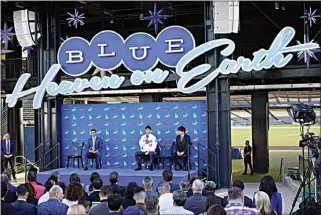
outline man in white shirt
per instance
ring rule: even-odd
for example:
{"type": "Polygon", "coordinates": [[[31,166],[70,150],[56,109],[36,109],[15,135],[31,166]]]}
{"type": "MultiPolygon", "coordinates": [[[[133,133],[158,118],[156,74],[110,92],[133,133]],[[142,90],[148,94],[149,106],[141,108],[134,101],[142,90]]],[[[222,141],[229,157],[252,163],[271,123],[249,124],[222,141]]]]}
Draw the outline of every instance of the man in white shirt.
{"type": "Polygon", "coordinates": [[[145,127],[145,130],[146,134],[141,137],[139,143],[140,147],[140,151],[137,151],[135,154],[136,164],[137,162],[138,166],[135,170],[136,171],[138,171],[142,169],[142,166],[141,161],[142,157],[146,157],[149,156],[149,168],[152,172],[153,168],[153,162],[155,154],[155,151],[157,146],[157,142],[156,137],[152,134],[151,133],[151,128],[149,125],[145,127]]]}
{"type": "Polygon", "coordinates": [[[174,194],[170,193],[170,184],[165,182],[162,182],[158,187],[158,191],[160,195],[159,200],[159,206],[160,214],[163,214],[163,212],[168,210],[172,208],[173,206],[173,195],[174,194]]]}

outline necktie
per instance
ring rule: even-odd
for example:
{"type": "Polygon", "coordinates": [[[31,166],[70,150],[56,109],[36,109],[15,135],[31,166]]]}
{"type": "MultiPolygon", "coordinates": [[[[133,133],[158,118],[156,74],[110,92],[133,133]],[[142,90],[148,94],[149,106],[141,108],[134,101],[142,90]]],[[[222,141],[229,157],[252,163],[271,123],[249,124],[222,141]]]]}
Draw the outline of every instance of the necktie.
{"type": "Polygon", "coordinates": [[[93,145],[92,149],[95,150],[95,137],[93,137],[93,145]]]}
{"type": "Polygon", "coordinates": [[[7,154],[10,154],[10,147],[9,140],[7,140],[6,145],[6,150],[7,154]]]}

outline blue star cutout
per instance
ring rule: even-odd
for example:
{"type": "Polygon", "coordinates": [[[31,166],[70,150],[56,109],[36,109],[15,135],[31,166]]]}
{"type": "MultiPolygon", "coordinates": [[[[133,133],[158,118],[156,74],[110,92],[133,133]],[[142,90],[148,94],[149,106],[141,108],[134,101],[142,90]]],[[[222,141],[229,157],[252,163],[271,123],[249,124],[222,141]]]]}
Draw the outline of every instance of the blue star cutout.
{"type": "Polygon", "coordinates": [[[315,24],[317,20],[317,18],[320,18],[320,15],[316,15],[317,10],[316,8],[313,12],[310,6],[309,11],[307,9],[306,12],[305,11],[304,16],[299,17],[302,18],[306,19],[305,22],[306,25],[309,22],[311,28],[313,23],[314,24],[315,24]]]}
{"type": "Polygon", "coordinates": [[[27,55],[29,56],[30,55],[32,50],[33,50],[32,46],[28,46],[30,47],[24,47],[22,51],[25,52],[23,51],[27,51],[27,55]]]}
{"type": "Polygon", "coordinates": [[[142,18],[144,19],[142,20],[150,20],[148,27],[149,27],[153,24],[154,26],[155,34],[157,34],[159,24],[165,25],[164,24],[162,21],[162,19],[166,19],[170,17],[172,17],[172,15],[163,15],[163,9],[157,11],[157,5],[158,4],[154,3],[154,9],[153,11],[149,11],[150,16],[142,18]]]}
{"type": "MultiPolygon", "coordinates": [[[[320,52],[320,49],[312,49],[314,50],[309,50],[299,51],[297,54],[298,59],[299,61],[303,59],[307,66],[308,69],[309,67],[311,58],[313,58],[318,61],[318,59],[315,54],[316,53],[320,52]]],[[[309,35],[305,34],[304,38],[304,42],[303,44],[309,43],[313,43],[314,41],[315,40],[311,40],[310,42],[309,35]]],[[[298,42],[296,43],[300,45],[301,43],[300,41],[296,41],[298,42]]]]}
{"type": "Polygon", "coordinates": [[[12,41],[12,37],[16,34],[12,32],[13,28],[13,27],[8,28],[7,23],[4,23],[4,29],[1,30],[1,41],[5,43],[5,49],[8,49],[8,45],[9,41],[12,41]]]}
{"type": "Polygon", "coordinates": [[[70,17],[65,19],[68,21],[68,24],[71,24],[71,22],[76,29],[78,28],[78,22],[80,25],[84,25],[85,24],[83,20],[85,19],[84,14],[85,13],[79,14],[79,11],[76,9],[75,8],[74,14],[72,14],[68,12],[67,13],[70,17]]]}

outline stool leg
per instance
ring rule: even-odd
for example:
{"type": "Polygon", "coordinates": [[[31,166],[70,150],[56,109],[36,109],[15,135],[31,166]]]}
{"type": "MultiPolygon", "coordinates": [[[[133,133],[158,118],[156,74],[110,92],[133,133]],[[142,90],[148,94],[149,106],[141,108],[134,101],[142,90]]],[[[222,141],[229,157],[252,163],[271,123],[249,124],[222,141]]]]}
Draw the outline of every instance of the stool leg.
{"type": "Polygon", "coordinates": [[[69,168],[69,157],[67,157],[67,168],[69,168]]]}
{"type": "Polygon", "coordinates": [[[74,169],[74,164],[75,160],[73,157],[73,167],[74,169]]]}
{"type": "Polygon", "coordinates": [[[77,158],[77,162],[78,166],[77,164],[79,170],[80,167],[79,162],[79,158],[77,158]]]}
{"type": "Polygon", "coordinates": [[[83,160],[81,156],[80,161],[81,159],[81,165],[83,169],[83,160]]]}

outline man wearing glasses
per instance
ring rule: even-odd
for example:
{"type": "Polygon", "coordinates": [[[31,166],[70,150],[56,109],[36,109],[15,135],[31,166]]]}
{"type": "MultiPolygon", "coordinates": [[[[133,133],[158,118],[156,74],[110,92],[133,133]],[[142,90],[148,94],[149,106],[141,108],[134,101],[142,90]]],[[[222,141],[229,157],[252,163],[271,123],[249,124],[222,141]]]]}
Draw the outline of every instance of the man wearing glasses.
{"type": "Polygon", "coordinates": [[[88,170],[88,165],[87,167],[88,159],[89,158],[96,157],[96,169],[100,169],[101,161],[101,157],[102,143],[102,139],[96,136],[96,131],[95,129],[91,129],[91,138],[89,138],[87,144],[85,144],[84,151],[84,160],[85,166],[84,170],[88,170]]]}

